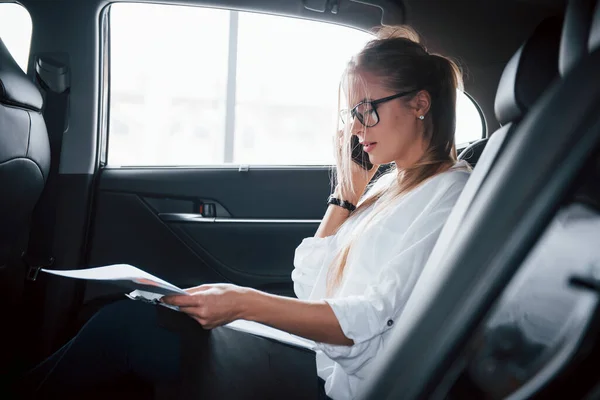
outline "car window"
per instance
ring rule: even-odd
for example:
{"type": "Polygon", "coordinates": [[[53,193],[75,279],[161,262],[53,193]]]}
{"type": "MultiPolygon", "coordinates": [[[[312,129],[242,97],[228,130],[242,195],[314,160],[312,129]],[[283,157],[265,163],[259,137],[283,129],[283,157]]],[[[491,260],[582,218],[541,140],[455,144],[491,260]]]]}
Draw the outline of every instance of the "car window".
{"type": "MultiPolygon", "coordinates": [[[[110,7],[110,95],[108,154],[108,166],[123,166],[278,165],[329,165],[333,163],[332,137],[337,125],[338,87],[341,74],[350,57],[361,49],[373,36],[369,33],[344,26],[281,16],[198,7],[151,4],[116,3],[110,7]]],[[[460,100],[458,107],[460,117],[469,119],[458,123],[457,142],[468,142],[482,137],[481,118],[473,103],[460,100]]]]}
{"type": "Polygon", "coordinates": [[[113,4],[110,11],[110,107],[108,165],[221,165],[225,164],[308,165],[331,164],[333,157],[330,140],[336,125],[338,84],[341,72],[351,55],[357,52],[372,36],[368,33],[342,26],[279,16],[196,7],[141,4],[113,4]],[[130,29],[133,22],[137,29],[130,29]]]}
{"type": "Polygon", "coordinates": [[[12,56],[21,68],[26,72],[29,55],[32,30],[32,23],[31,18],[27,10],[21,5],[14,3],[0,3],[0,37],[12,56]]]}
{"type": "Polygon", "coordinates": [[[479,107],[472,98],[460,90],[457,97],[457,109],[456,122],[455,141],[457,148],[464,148],[470,143],[482,138],[486,136],[486,127],[485,122],[479,107]]]}

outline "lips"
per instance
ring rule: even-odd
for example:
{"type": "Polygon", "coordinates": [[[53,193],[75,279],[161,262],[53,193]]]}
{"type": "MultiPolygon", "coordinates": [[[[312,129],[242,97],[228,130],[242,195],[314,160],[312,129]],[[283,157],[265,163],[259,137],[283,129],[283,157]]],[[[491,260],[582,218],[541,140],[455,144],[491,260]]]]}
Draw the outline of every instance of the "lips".
{"type": "Polygon", "coordinates": [[[377,143],[378,142],[363,142],[359,143],[363,146],[363,150],[368,153],[368,152],[372,151],[377,143]]]}

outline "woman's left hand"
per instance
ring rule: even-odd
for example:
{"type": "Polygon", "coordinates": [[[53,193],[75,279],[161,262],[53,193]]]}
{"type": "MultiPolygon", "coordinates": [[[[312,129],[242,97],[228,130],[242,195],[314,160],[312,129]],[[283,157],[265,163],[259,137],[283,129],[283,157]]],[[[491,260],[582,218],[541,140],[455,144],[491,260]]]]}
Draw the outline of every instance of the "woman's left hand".
{"type": "Polygon", "coordinates": [[[193,318],[201,324],[204,329],[211,329],[226,324],[243,317],[245,304],[244,298],[252,289],[245,288],[230,284],[208,284],[184,290],[191,296],[181,295],[174,295],[162,297],[161,301],[168,305],[178,306],[180,310],[193,318]]]}

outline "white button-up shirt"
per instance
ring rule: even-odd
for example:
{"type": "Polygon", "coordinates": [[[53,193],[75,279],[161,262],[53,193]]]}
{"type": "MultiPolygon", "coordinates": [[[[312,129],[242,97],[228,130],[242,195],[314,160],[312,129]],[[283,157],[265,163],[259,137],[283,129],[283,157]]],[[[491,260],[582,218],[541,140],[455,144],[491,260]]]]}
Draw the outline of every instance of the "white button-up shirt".
{"type": "MultiPolygon", "coordinates": [[[[336,400],[353,399],[370,372],[371,361],[379,352],[385,352],[389,333],[400,314],[432,250],[442,228],[469,176],[464,162],[459,162],[451,169],[428,180],[413,190],[399,197],[377,221],[369,224],[353,244],[347,260],[342,281],[332,296],[326,294],[328,268],[344,244],[344,238],[361,219],[369,217],[370,209],[347,221],[335,235],[324,238],[306,238],[296,250],[292,275],[295,293],[299,299],[312,300],[325,300],[332,308],[346,337],[354,341],[354,346],[343,346],[318,343],[316,354],[317,371],[319,376],[326,381],[325,388],[327,395],[336,400]]],[[[383,176],[375,185],[389,185],[391,176],[383,176]]]]}

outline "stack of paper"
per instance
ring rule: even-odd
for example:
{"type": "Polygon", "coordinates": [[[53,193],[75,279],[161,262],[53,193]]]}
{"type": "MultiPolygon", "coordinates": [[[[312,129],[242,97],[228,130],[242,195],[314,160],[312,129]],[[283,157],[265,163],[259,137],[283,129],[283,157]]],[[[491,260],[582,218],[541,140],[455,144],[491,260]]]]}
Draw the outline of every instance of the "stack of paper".
{"type": "Polygon", "coordinates": [[[163,295],[169,295],[173,294],[188,295],[185,291],[136,267],[126,264],[112,265],[94,268],[75,270],[54,270],[42,269],[43,272],[76,279],[93,280],[105,281],[119,285],[132,290],[140,290],[147,293],[153,293],[163,295]]]}
{"type": "MultiPolygon", "coordinates": [[[[76,270],[54,270],[42,269],[42,271],[51,274],[70,278],[103,281],[116,284],[133,291],[125,296],[131,299],[159,305],[179,311],[177,307],[167,305],[158,301],[165,295],[190,295],[182,289],[131,265],[123,264],[118,264],[107,266],[76,270]]],[[[232,329],[275,340],[288,344],[314,350],[315,343],[311,341],[259,323],[242,320],[238,320],[224,326],[232,329]]]]}

